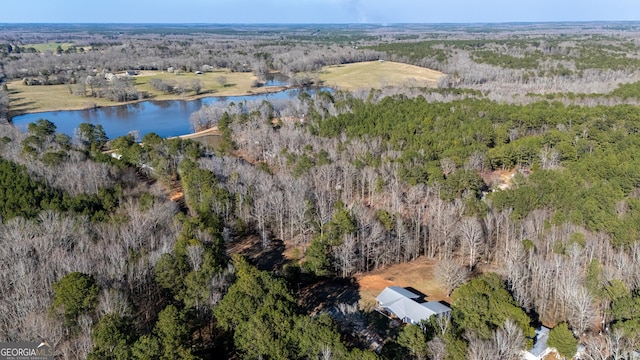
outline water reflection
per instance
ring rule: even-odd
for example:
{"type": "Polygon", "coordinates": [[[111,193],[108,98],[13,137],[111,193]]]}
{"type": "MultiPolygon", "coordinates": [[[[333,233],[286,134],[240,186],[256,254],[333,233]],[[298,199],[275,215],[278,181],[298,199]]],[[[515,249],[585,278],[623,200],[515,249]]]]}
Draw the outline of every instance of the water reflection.
{"type": "MultiPolygon", "coordinates": [[[[73,136],[74,130],[82,123],[102,124],[108,137],[112,139],[126,134],[132,131],[139,131],[141,137],[152,131],[163,137],[168,137],[186,134],[193,132],[189,119],[191,114],[205,105],[221,102],[233,102],[237,104],[246,101],[257,101],[296,98],[303,92],[314,93],[315,89],[291,89],[275,93],[240,96],[216,97],[209,97],[188,101],[179,100],[161,101],[146,101],[133,104],[83,110],[48,112],[22,115],[12,118],[13,124],[25,132],[27,125],[40,119],[44,118],[56,124],[58,132],[73,136]]],[[[322,88],[323,91],[334,91],[329,88],[322,88]]]]}
{"type": "Polygon", "coordinates": [[[167,108],[171,106],[171,102],[169,101],[158,101],[150,100],[149,102],[155,106],[159,107],[160,108],[167,108]]]}
{"type": "Polygon", "coordinates": [[[269,74],[264,85],[265,87],[274,86],[286,86],[289,78],[279,73],[274,73],[276,74],[269,74]]]}

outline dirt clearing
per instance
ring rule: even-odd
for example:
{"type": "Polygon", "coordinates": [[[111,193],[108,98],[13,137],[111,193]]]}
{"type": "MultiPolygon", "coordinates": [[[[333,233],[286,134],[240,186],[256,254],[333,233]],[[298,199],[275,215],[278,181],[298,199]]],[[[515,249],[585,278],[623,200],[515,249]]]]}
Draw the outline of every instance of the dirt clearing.
{"type": "Polygon", "coordinates": [[[381,270],[375,271],[365,274],[360,274],[355,276],[359,286],[361,307],[372,306],[375,302],[375,298],[386,286],[392,286],[411,287],[425,294],[427,301],[444,301],[450,304],[450,298],[447,296],[445,291],[434,278],[433,271],[438,261],[420,256],[418,259],[408,263],[393,265],[381,270]]]}

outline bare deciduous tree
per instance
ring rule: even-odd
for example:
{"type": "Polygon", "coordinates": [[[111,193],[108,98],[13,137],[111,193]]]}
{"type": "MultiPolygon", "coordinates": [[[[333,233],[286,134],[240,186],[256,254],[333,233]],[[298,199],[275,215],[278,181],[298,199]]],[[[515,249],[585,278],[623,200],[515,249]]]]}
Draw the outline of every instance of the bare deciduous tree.
{"type": "Polygon", "coordinates": [[[500,359],[500,353],[496,346],[494,342],[490,340],[482,340],[478,338],[475,334],[467,332],[465,333],[465,337],[468,343],[467,348],[466,358],[470,360],[489,360],[500,359]]]}
{"type": "Polygon", "coordinates": [[[446,349],[446,343],[440,337],[436,337],[427,343],[429,358],[433,360],[444,360],[447,354],[446,349]]]}
{"type": "Polygon", "coordinates": [[[458,230],[458,233],[460,238],[462,254],[468,258],[468,262],[469,270],[472,270],[476,263],[482,249],[484,235],[483,232],[482,227],[476,218],[470,218],[466,217],[461,220],[458,230]]]}
{"type": "Polygon", "coordinates": [[[457,167],[455,163],[452,159],[448,158],[444,158],[440,160],[440,164],[443,174],[443,175],[447,176],[455,172],[457,167]]]}
{"type": "Polygon", "coordinates": [[[356,268],[356,240],[354,234],[347,234],[344,238],[341,245],[337,246],[334,250],[334,257],[336,260],[336,266],[338,271],[344,279],[353,274],[356,268]]]}
{"type": "Polygon", "coordinates": [[[498,359],[513,360],[521,359],[521,353],[525,346],[525,338],[521,328],[511,319],[507,319],[504,325],[496,330],[493,340],[499,353],[498,359]]]}
{"type": "Polygon", "coordinates": [[[445,287],[448,295],[450,295],[456,288],[465,283],[468,279],[470,274],[467,268],[461,265],[452,259],[442,259],[434,269],[434,275],[437,281],[445,287]]]}
{"type": "Polygon", "coordinates": [[[219,85],[223,87],[227,85],[228,83],[228,79],[227,77],[223,75],[220,75],[216,77],[216,81],[219,85]]]}
{"type": "Polygon", "coordinates": [[[187,253],[189,261],[194,271],[199,271],[201,267],[203,259],[204,248],[202,246],[198,245],[189,245],[187,248],[187,253]]]}
{"type": "Polygon", "coordinates": [[[588,290],[581,286],[570,291],[569,298],[567,305],[568,310],[567,317],[569,323],[578,336],[582,335],[585,331],[594,325],[596,311],[593,306],[593,299],[588,290]]]}

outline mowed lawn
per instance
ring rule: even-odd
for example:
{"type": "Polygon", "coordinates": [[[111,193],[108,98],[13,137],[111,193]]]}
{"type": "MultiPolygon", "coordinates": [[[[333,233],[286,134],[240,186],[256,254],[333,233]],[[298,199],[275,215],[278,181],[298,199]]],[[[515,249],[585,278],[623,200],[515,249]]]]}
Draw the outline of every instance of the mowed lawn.
{"type": "MultiPolygon", "coordinates": [[[[75,45],[72,43],[41,43],[39,44],[31,44],[21,45],[20,47],[25,49],[32,48],[36,49],[38,52],[43,53],[47,51],[55,52],[59,45],[64,51],[75,45]]],[[[91,47],[87,47],[85,48],[89,48],[91,47]]]]}
{"type": "Polygon", "coordinates": [[[386,61],[372,61],[332,66],[323,68],[320,74],[320,78],[326,86],[334,87],[339,89],[348,90],[379,88],[387,86],[430,87],[435,87],[439,79],[446,74],[441,72],[408,64],[386,61]]]}
{"type": "MultiPolygon", "coordinates": [[[[232,72],[228,70],[217,70],[201,74],[189,73],[170,73],[155,71],[143,71],[134,77],[135,88],[139,91],[148,94],[148,99],[158,100],[193,99],[208,96],[229,96],[244,95],[278,91],[285,87],[272,87],[252,88],[252,84],[257,78],[253,73],[232,72]],[[201,85],[200,94],[190,91],[180,94],[164,94],[152,88],[149,82],[155,78],[178,84],[184,84],[188,89],[191,82],[198,80],[201,85]]],[[[320,79],[324,81],[324,85],[344,90],[379,88],[387,86],[436,87],[437,80],[445,74],[433,70],[411,65],[386,61],[374,61],[325,67],[320,73],[320,79]]],[[[26,86],[20,80],[7,83],[10,95],[10,110],[12,116],[28,113],[63,110],[74,110],[123,104],[105,99],[75,96],[70,93],[75,85],[26,86]]]]}
{"type": "Polygon", "coordinates": [[[91,108],[97,106],[118,105],[106,99],[101,99],[90,97],[81,97],[71,95],[69,85],[28,86],[25,85],[19,80],[7,83],[9,92],[10,104],[10,114],[13,116],[28,113],[43,112],[61,110],[75,110],[91,108]]]}
{"type": "MultiPolygon", "coordinates": [[[[225,70],[218,70],[197,75],[193,73],[184,73],[178,74],[150,71],[143,71],[138,75],[134,76],[134,83],[137,90],[148,94],[148,99],[157,100],[170,100],[181,99],[188,100],[208,96],[229,96],[253,94],[281,90],[281,87],[251,88],[252,82],[257,79],[251,72],[242,73],[225,70]],[[198,80],[201,85],[200,95],[190,90],[183,94],[164,94],[152,88],[149,83],[152,78],[157,78],[177,84],[183,83],[188,87],[191,82],[198,80]]],[[[25,86],[20,79],[7,84],[10,96],[10,110],[12,115],[28,113],[64,110],[72,110],[85,109],[100,106],[111,106],[124,104],[103,99],[71,95],[71,91],[74,85],[25,86]]]]}
{"type": "MultiPolygon", "coordinates": [[[[188,88],[190,83],[196,80],[200,82],[202,88],[200,95],[217,96],[233,96],[272,91],[274,90],[270,88],[252,88],[251,85],[257,78],[252,72],[233,72],[226,70],[218,70],[211,72],[206,72],[201,74],[189,73],[171,73],[151,71],[142,71],[140,75],[135,76],[135,80],[136,88],[140,91],[144,91],[152,95],[155,100],[177,99],[176,94],[164,94],[153,89],[149,83],[151,79],[155,78],[177,84],[184,83],[188,88]]],[[[188,97],[193,97],[197,94],[190,92],[184,95],[188,97]]]]}

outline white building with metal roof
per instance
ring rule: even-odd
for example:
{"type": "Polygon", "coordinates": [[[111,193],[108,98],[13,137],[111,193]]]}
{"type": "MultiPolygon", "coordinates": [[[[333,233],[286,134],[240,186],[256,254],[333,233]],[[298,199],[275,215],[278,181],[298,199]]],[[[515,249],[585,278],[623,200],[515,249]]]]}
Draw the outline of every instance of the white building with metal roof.
{"type": "Polygon", "coordinates": [[[554,349],[547,346],[547,342],[550,329],[546,327],[542,326],[535,331],[536,335],[534,339],[534,344],[532,348],[524,352],[524,358],[527,360],[540,360],[544,358],[548,354],[554,349]]]}
{"type": "Polygon", "coordinates": [[[422,296],[402,287],[396,286],[392,286],[384,289],[376,298],[379,310],[386,315],[392,315],[400,319],[404,322],[410,324],[417,324],[424,320],[428,320],[432,315],[440,316],[444,315],[449,316],[451,311],[449,307],[437,301],[422,302],[422,296]]]}

